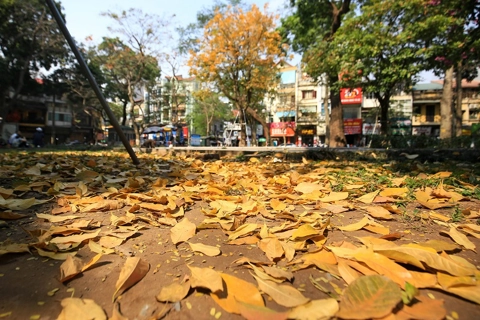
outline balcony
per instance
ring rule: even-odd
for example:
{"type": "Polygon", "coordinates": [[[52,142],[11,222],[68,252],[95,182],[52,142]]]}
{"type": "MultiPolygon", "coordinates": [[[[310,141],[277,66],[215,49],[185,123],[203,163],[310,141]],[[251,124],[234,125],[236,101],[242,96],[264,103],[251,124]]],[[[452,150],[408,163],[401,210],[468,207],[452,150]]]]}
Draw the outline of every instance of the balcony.
{"type": "Polygon", "coordinates": [[[422,114],[424,115],[413,115],[412,120],[412,124],[415,125],[440,125],[441,121],[441,116],[439,115],[428,115],[422,114]]]}

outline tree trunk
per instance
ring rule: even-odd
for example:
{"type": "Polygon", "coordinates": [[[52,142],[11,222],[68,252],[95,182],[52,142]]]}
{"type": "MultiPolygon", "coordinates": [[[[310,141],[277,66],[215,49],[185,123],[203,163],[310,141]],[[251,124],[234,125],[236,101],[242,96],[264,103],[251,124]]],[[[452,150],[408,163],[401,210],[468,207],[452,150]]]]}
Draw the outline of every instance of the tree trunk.
{"type": "Polygon", "coordinates": [[[462,98],[463,94],[462,85],[462,69],[463,69],[461,60],[460,62],[459,60],[456,72],[456,97],[454,125],[455,135],[456,136],[458,137],[462,135],[462,124],[463,120],[462,105],[462,98]]]}
{"type": "Polygon", "coordinates": [[[330,126],[330,114],[328,106],[329,100],[328,94],[327,93],[329,89],[328,82],[327,82],[323,85],[325,86],[324,90],[324,100],[323,105],[324,103],[325,123],[325,145],[329,147],[330,145],[330,131],[329,133],[330,126]]]}
{"type": "Polygon", "coordinates": [[[127,109],[128,101],[123,101],[123,112],[122,125],[124,126],[126,125],[127,115],[127,109]]]}
{"type": "MultiPolygon", "coordinates": [[[[56,114],[56,97],[55,93],[53,93],[53,97],[52,114],[52,123],[51,140],[51,144],[54,145],[56,144],[56,120],[55,122],[56,114]]],[[[48,108],[47,109],[48,111],[48,108]]]]}
{"type": "Polygon", "coordinates": [[[388,135],[389,129],[389,120],[388,113],[390,101],[390,96],[386,96],[382,98],[376,97],[379,102],[380,106],[381,126],[381,134],[384,135],[388,135]]]}
{"type": "Polygon", "coordinates": [[[452,120],[453,120],[452,113],[452,102],[453,94],[452,89],[453,71],[453,66],[446,71],[443,85],[443,89],[440,106],[441,119],[440,134],[440,139],[448,139],[452,138],[452,129],[453,125],[452,120]]]}
{"type": "MultiPolygon", "coordinates": [[[[334,148],[339,147],[345,147],[346,141],[344,132],[343,111],[343,107],[340,102],[340,95],[339,91],[331,88],[330,92],[331,110],[331,116],[329,120],[329,145],[334,148]]],[[[338,81],[336,76],[334,77],[330,77],[330,84],[332,87],[338,81]]]]}
{"type": "Polygon", "coordinates": [[[247,138],[246,131],[245,114],[245,110],[243,109],[244,108],[238,107],[238,109],[240,113],[239,117],[239,121],[241,128],[240,136],[239,147],[245,147],[246,145],[246,136],[247,138]]]}
{"type": "Polygon", "coordinates": [[[271,144],[270,137],[270,132],[268,124],[263,117],[259,116],[257,112],[253,109],[249,107],[246,111],[250,115],[257,121],[262,125],[264,132],[265,137],[268,144],[269,145],[271,144]]]}

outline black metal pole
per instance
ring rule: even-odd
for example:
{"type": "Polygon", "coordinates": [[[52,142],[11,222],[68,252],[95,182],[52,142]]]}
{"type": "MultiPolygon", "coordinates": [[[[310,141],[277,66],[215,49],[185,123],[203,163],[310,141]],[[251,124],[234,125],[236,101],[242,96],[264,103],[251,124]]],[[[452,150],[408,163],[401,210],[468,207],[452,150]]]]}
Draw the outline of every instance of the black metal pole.
{"type": "Polygon", "coordinates": [[[68,43],[76,58],[84,74],[87,78],[99,101],[107,114],[110,121],[117,133],[135,165],[141,164],[140,163],[133,149],[122,130],[115,116],[111,110],[88,66],[79,51],[73,39],[70,34],[60,13],[55,5],[53,0],[45,0],[60,29],[68,43]]]}

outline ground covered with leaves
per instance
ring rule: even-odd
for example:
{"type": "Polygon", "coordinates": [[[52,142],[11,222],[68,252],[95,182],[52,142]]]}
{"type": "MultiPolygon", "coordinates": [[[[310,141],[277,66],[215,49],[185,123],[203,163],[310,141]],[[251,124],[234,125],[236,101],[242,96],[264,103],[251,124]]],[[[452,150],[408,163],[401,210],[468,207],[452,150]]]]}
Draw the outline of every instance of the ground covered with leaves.
{"type": "Polygon", "coordinates": [[[343,160],[290,162],[280,154],[250,158],[246,161],[230,158],[206,161],[195,155],[165,155],[141,154],[141,166],[134,166],[126,154],[118,152],[9,152],[0,155],[0,319],[330,319],[480,319],[480,265],[476,251],[480,236],[479,165],[466,163],[421,163],[415,160],[362,162],[343,160]]]}

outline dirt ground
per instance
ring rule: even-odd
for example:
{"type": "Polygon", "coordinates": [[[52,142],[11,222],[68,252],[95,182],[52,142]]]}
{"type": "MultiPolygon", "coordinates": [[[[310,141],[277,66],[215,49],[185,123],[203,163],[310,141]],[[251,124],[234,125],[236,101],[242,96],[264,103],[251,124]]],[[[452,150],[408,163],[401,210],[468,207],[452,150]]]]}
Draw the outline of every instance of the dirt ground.
{"type": "MultiPolygon", "coordinates": [[[[294,275],[291,285],[311,300],[339,296],[348,285],[344,280],[314,266],[303,267],[283,257],[271,261],[257,244],[230,245],[229,237],[236,229],[227,230],[216,223],[206,226],[205,219],[219,217],[219,209],[211,206],[213,202],[221,200],[239,204],[256,203],[257,209],[223,213],[236,219],[236,226],[249,223],[272,228],[301,221],[300,217],[317,214],[330,224],[323,229],[324,247],[341,245],[344,241],[361,247],[360,237],[381,238],[381,234],[365,230],[343,231],[337,228],[359,222],[365,215],[364,204],[355,199],[376,189],[393,187],[393,179],[407,176],[419,183],[407,186],[413,192],[413,187],[424,188],[436,172],[454,171],[455,179],[473,187],[478,181],[478,165],[468,164],[363,163],[339,160],[335,161],[290,163],[279,155],[237,163],[234,158],[217,161],[203,161],[197,156],[141,155],[142,166],[132,166],[125,154],[99,153],[6,153],[0,155],[0,194],[4,198],[47,200],[19,211],[0,206],[0,211],[20,213],[26,216],[18,219],[0,219],[0,249],[8,244],[28,244],[30,252],[0,254],[0,319],[57,319],[62,310],[61,300],[70,297],[91,299],[113,319],[244,319],[241,315],[227,312],[213,300],[207,289],[191,289],[186,297],[176,303],[163,303],[156,299],[162,288],[191,275],[190,266],[209,268],[234,276],[257,285],[248,264],[235,263],[240,257],[292,271],[294,275]],[[65,262],[39,255],[39,235],[53,227],[68,226],[78,220],[88,220],[93,227],[89,231],[101,229],[99,237],[79,242],[66,250],[86,263],[96,255],[87,244],[123,226],[136,231],[119,245],[112,247],[113,253],[104,255],[89,269],[62,283],[60,279],[60,266],[65,262]],[[139,257],[150,264],[148,273],[113,302],[112,298],[123,266],[128,257],[139,257]],[[196,232],[188,241],[216,247],[222,251],[217,257],[192,251],[186,240],[173,245],[171,236],[172,220],[178,222],[186,218],[197,226],[196,232]],[[287,196],[300,194],[296,188],[302,181],[323,185],[325,195],[333,191],[350,193],[347,199],[330,202],[287,196]],[[117,207],[98,206],[92,210],[84,209],[99,201],[115,198],[123,204],[117,207]],[[74,215],[78,218],[55,222],[39,218],[35,214],[53,214],[57,217],[74,215]],[[159,198],[149,204],[174,206],[159,213],[143,203],[155,195],[159,198]],[[138,218],[114,224],[112,217],[124,217],[132,213],[138,218]],[[310,279],[317,279],[328,292],[320,291],[310,279]],[[84,171],[100,173],[98,175],[80,175],[84,171]],[[125,318],[112,314],[116,307],[125,318]],[[360,169],[367,173],[364,177],[356,174],[360,169]],[[81,203],[81,199],[95,199],[90,202],[81,203]],[[7,197],[8,190],[14,191],[7,197]]],[[[479,225],[475,212],[480,211],[480,202],[474,195],[475,190],[459,183],[450,190],[469,191],[470,195],[450,206],[433,210],[420,205],[411,195],[372,203],[371,206],[395,205],[399,208],[391,220],[373,219],[384,227],[388,227],[391,242],[400,245],[438,240],[456,244],[448,234],[448,223],[479,225]],[[431,211],[452,219],[440,223],[430,215],[431,211]]],[[[423,288],[419,293],[435,299],[443,299],[447,319],[480,319],[480,307],[475,303],[437,288],[423,288]]],[[[478,253],[457,245],[457,249],[447,253],[463,258],[478,269],[480,265],[478,253]]],[[[321,245],[307,240],[305,246],[295,251],[294,262],[305,254],[321,249],[321,245]]],[[[278,312],[291,309],[277,303],[263,292],[265,306],[278,312]]],[[[468,239],[478,248],[480,239],[469,235],[468,239]]],[[[411,270],[420,271],[406,264],[401,265],[411,270]]],[[[260,229],[247,235],[259,234],[260,229]]]]}

